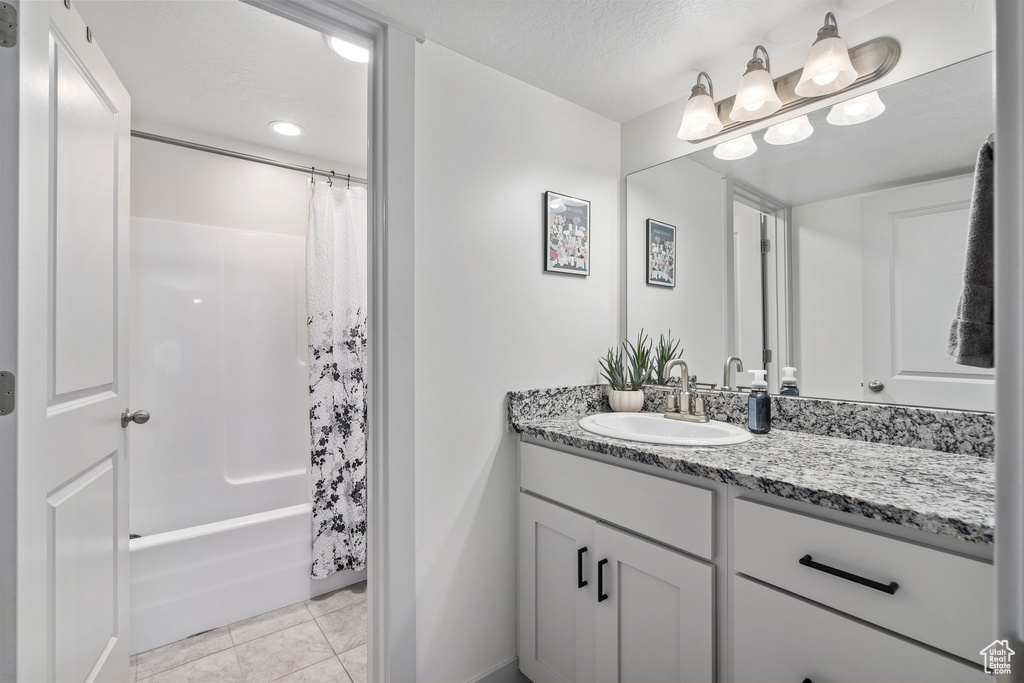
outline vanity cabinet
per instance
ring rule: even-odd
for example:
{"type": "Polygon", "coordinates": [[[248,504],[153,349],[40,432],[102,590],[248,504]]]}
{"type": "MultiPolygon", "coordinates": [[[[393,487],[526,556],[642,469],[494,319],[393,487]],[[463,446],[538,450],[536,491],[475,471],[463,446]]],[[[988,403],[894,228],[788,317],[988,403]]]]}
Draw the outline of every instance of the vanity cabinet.
{"type": "Polygon", "coordinates": [[[672,681],[706,683],[714,678],[714,566],[667,546],[659,537],[671,536],[675,541],[711,551],[711,491],[653,477],[522,443],[521,476],[525,492],[519,493],[519,667],[535,683],[570,682],[635,683],[672,681]],[[695,512],[696,526],[707,525],[706,533],[679,532],[680,518],[666,520],[652,515],[651,496],[695,512]],[[637,510],[651,513],[637,524],[644,538],[620,527],[634,517],[637,510]],[[606,477],[623,477],[610,492],[602,489],[615,481],[606,477]],[[629,474],[641,477],[634,483],[647,489],[632,488],[629,474]]]}

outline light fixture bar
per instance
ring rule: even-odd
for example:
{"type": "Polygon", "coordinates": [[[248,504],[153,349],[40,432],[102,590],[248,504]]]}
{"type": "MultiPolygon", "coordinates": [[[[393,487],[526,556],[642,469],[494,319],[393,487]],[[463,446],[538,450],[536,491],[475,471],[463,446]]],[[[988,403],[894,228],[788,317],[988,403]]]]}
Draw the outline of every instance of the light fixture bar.
{"type": "MultiPolygon", "coordinates": [[[[900,52],[900,45],[895,39],[888,37],[881,37],[870,40],[851,48],[849,52],[850,58],[859,75],[857,79],[843,91],[850,90],[878,80],[890,72],[899,60],[900,52]]],[[[795,94],[794,89],[799,81],[802,72],[802,68],[774,79],[777,94],[783,106],[771,116],[775,117],[812,102],[835,96],[837,93],[814,97],[801,97],[795,94]]],[[[730,133],[745,126],[762,123],[769,119],[762,119],[751,121],[734,121],[729,115],[732,111],[735,95],[716,103],[719,116],[724,125],[719,132],[700,139],[689,141],[696,144],[730,133]]]]}

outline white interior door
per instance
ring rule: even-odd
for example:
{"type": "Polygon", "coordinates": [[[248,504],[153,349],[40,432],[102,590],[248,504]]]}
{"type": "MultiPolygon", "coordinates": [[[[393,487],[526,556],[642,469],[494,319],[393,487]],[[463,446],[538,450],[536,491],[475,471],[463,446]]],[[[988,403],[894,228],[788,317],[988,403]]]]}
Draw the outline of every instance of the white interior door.
{"type": "Polygon", "coordinates": [[[122,410],[129,407],[128,347],[129,179],[130,104],[128,95],[71,4],[42,0],[20,3],[18,374],[17,681],[34,682],[126,681],[128,677],[128,435],[119,422],[122,410]]]}
{"type": "Polygon", "coordinates": [[[946,357],[947,339],[961,289],[966,248],[972,177],[961,177],[894,190],[867,197],[862,201],[864,372],[864,400],[970,410],[994,411],[994,375],[992,370],[957,365],[946,357]],[[872,391],[871,382],[881,382],[881,391],[872,391]]]}
{"type": "Polygon", "coordinates": [[[607,597],[598,604],[596,611],[596,680],[605,683],[704,683],[714,680],[713,665],[715,658],[713,635],[714,587],[713,566],[598,523],[595,537],[600,560],[606,560],[598,574],[598,587],[607,597]]]}

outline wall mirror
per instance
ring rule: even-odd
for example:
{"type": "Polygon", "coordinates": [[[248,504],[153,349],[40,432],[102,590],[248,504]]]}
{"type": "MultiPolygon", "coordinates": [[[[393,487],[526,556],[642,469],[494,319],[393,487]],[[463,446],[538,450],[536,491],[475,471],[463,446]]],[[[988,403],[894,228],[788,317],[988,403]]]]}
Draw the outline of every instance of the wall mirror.
{"type": "Polygon", "coordinates": [[[994,410],[994,371],[956,365],[946,357],[947,336],[961,290],[974,168],[978,150],[994,129],[992,59],[991,52],[875,91],[872,96],[821,108],[803,117],[770,121],[771,126],[751,133],[749,128],[720,144],[626,176],[626,319],[629,339],[642,328],[655,338],[669,331],[682,342],[683,356],[699,383],[721,387],[726,356],[740,356],[745,370],[731,381],[732,386],[750,386],[752,369],[767,368],[771,392],[777,393],[783,366],[796,366],[801,396],[985,411],[994,410]],[[648,283],[650,250],[662,255],[666,245],[650,244],[648,220],[675,227],[673,286],[648,283]]]}

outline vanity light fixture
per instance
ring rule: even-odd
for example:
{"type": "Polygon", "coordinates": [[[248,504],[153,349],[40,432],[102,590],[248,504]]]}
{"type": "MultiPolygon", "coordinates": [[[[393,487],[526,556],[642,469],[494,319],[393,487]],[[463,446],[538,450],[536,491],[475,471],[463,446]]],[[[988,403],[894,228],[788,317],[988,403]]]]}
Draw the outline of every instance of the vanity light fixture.
{"type": "Polygon", "coordinates": [[[359,46],[337,37],[329,36],[324,34],[325,41],[332,51],[348,60],[359,63],[368,63],[369,59],[369,51],[365,48],[359,46]]]}
{"type": "Polygon", "coordinates": [[[770,73],[770,61],[767,51],[762,45],[757,45],[754,50],[752,59],[748,61],[746,71],[740,81],[731,112],[729,117],[736,121],[753,121],[770,115],[781,109],[782,103],[777,94],[774,81],[770,73]],[[764,60],[758,57],[759,50],[764,54],[764,60]]]}
{"type": "Polygon", "coordinates": [[[876,118],[886,109],[876,90],[867,94],[850,99],[833,106],[827,116],[828,123],[841,126],[858,124],[876,118]]]}
{"type": "Polygon", "coordinates": [[[302,134],[304,130],[302,127],[294,123],[283,121],[271,121],[268,125],[271,129],[280,134],[287,136],[297,136],[302,134]]]}
{"type": "Polygon", "coordinates": [[[854,82],[858,77],[858,72],[852,65],[847,44],[839,35],[837,23],[833,12],[827,12],[824,25],[818,30],[817,37],[809,52],[799,81],[794,90],[795,94],[801,97],[813,97],[825,95],[840,91],[854,82]]]}
{"type": "Polygon", "coordinates": [[[752,155],[758,150],[751,133],[720,144],[716,146],[713,153],[716,158],[727,160],[738,160],[752,155]]]}
{"type": "Polygon", "coordinates": [[[805,115],[771,126],[765,132],[764,137],[764,141],[769,144],[776,145],[785,145],[799,142],[809,137],[815,131],[806,114],[805,115]]]}
{"type": "Polygon", "coordinates": [[[713,85],[709,75],[703,71],[698,74],[697,82],[691,90],[691,94],[685,105],[681,125],[677,134],[678,138],[684,140],[699,140],[716,134],[722,130],[723,126],[718,114],[714,99],[713,85]],[[701,76],[707,80],[707,88],[701,82],[701,76]]]}

